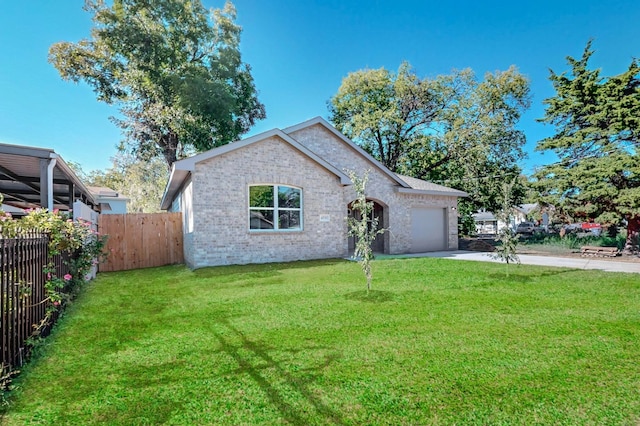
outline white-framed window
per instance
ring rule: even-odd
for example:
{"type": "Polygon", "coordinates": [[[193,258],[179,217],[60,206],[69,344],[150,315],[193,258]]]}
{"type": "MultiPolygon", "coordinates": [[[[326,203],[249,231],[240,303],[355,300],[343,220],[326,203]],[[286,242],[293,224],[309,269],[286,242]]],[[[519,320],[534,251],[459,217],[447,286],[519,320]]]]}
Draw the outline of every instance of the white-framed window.
{"type": "Polygon", "coordinates": [[[249,230],[298,231],[302,230],[302,189],[284,185],[261,185],[249,185],[249,230]]]}

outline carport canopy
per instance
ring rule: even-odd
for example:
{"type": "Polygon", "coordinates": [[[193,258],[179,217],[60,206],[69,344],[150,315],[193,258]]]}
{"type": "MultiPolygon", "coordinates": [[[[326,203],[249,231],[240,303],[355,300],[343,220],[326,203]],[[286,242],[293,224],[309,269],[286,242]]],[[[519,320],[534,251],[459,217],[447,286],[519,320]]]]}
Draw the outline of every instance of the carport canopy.
{"type": "Polygon", "coordinates": [[[51,211],[55,209],[67,211],[72,209],[74,201],[79,200],[97,211],[97,204],[93,196],[63,159],[51,149],[31,147],[7,144],[0,144],[0,191],[4,198],[3,203],[9,205],[25,209],[42,207],[51,211]]]}

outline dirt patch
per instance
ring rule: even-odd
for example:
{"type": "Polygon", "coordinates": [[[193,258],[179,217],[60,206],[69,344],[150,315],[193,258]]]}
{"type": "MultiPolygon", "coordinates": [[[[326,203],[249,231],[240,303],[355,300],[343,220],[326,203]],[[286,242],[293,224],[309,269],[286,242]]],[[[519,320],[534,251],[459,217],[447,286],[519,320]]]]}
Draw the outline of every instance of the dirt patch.
{"type": "Polygon", "coordinates": [[[491,252],[495,251],[496,242],[493,240],[479,239],[463,238],[459,240],[459,250],[475,251],[482,252],[491,252]]]}

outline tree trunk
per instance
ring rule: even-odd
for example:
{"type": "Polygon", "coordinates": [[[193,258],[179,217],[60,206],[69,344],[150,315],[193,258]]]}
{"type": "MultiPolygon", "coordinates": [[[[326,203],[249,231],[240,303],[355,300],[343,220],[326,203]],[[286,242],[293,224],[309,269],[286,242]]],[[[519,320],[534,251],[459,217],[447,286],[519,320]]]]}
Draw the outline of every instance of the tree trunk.
{"type": "Polygon", "coordinates": [[[628,219],[626,243],[625,244],[624,253],[635,253],[638,249],[640,230],[640,215],[636,215],[628,219]]]}
{"type": "Polygon", "coordinates": [[[160,146],[168,168],[170,171],[172,165],[177,159],[178,137],[175,133],[171,132],[163,134],[158,144],[160,146]]]}

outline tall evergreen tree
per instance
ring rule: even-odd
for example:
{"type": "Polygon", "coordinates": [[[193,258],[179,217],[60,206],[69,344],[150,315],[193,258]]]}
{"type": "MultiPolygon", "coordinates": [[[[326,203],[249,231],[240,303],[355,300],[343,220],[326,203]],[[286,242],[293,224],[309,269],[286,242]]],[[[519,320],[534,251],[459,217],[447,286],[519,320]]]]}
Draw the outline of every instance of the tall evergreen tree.
{"type": "Polygon", "coordinates": [[[575,218],[592,219],[603,224],[615,226],[626,220],[628,227],[628,237],[627,246],[631,245],[640,227],[640,62],[634,58],[625,72],[609,77],[602,77],[600,69],[589,69],[589,61],[594,52],[589,41],[586,46],[580,59],[566,58],[571,70],[558,74],[551,70],[550,79],[556,92],[555,96],[545,100],[546,110],[541,122],[554,125],[556,130],[554,135],[539,142],[537,150],[552,150],[560,160],[543,168],[535,174],[535,185],[546,201],[553,204],[575,218]]]}

